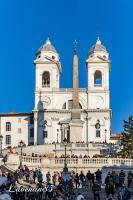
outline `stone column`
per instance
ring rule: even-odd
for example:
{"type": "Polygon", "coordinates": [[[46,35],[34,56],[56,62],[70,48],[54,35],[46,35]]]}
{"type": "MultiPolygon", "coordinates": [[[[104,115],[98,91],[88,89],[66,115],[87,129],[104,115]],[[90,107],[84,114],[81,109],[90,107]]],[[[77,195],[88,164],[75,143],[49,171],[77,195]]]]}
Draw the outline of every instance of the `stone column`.
{"type": "Polygon", "coordinates": [[[38,116],[37,111],[34,111],[34,145],[38,144],[37,143],[37,136],[38,122],[38,116]]]}
{"type": "Polygon", "coordinates": [[[61,143],[62,143],[64,138],[63,137],[63,130],[62,123],[60,128],[61,132],[61,143]]]}

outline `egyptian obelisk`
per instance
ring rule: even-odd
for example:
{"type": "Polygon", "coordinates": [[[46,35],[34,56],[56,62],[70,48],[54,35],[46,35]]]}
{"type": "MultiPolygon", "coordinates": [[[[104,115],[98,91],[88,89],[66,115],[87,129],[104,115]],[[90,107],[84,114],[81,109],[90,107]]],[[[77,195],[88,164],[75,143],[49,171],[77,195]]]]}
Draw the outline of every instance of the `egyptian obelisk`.
{"type": "Polygon", "coordinates": [[[79,110],[79,99],[78,84],[78,60],[77,51],[75,47],[74,51],[73,64],[73,86],[72,101],[73,101],[72,108],[72,119],[78,119],[80,118],[80,114],[78,110],[79,110]]]}
{"type": "Polygon", "coordinates": [[[81,138],[82,132],[83,122],[80,118],[79,100],[79,95],[78,78],[78,59],[77,50],[78,49],[74,48],[73,66],[73,84],[72,99],[73,103],[72,105],[71,120],[69,124],[70,126],[70,141],[73,142],[81,141],[83,139],[81,138]]]}

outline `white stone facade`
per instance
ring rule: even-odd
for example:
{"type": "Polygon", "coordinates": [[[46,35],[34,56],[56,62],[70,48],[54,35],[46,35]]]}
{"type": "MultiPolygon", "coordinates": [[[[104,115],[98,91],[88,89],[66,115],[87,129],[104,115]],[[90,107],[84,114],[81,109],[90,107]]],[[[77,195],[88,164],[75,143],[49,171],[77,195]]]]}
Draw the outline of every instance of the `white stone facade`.
{"type": "MultiPolygon", "coordinates": [[[[36,55],[36,59],[34,60],[35,72],[35,104],[34,109],[32,113],[9,113],[0,115],[0,130],[3,137],[3,148],[10,146],[18,146],[19,140],[23,140],[26,145],[34,144],[57,143],[62,143],[64,138],[67,138],[68,142],[82,142],[86,143],[91,142],[110,142],[111,124],[110,94],[109,87],[109,82],[110,64],[109,55],[105,47],[101,43],[99,39],[98,39],[95,45],[91,48],[87,57],[86,61],[87,75],[87,83],[86,88],[79,88],[79,101],[80,121],[82,122],[81,135],[77,137],[71,137],[70,126],[71,121],[72,105],[72,100],[73,88],[60,88],[60,77],[62,70],[60,59],[59,55],[49,40],[40,48],[36,55]],[[6,122],[10,122],[12,127],[11,131],[6,131],[6,122]],[[11,135],[11,140],[10,144],[7,144],[6,135],[11,135]],[[32,117],[34,120],[34,124],[29,123],[32,117]],[[30,133],[34,130],[34,134],[30,133]]],[[[78,130],[78,123],[76,125],[78,130]]]]}
{"type": "MultiPolygon", "coordinates": [[[[34,122],[35,126],[34,133],[34,143],[36,144],[45,143],[62,142],[65,137],[70,141],[71,135],[70,128],[70,124],[72,108],[71,104],[72,100],[72,94],[73,90],[65,88],[65,89],[60,88],[59,85],[60,74],[62,70],[60,61],[59,56],[55,49],[52,45],[49,39],[44,46],[40,49],[34,62],[35,66],[35,77],[36,81],[35,88],[35,95],[34,122]],[[48,84],[45,84],[47,80],[43,80],[43,74],[48,73],[48,79],[48,84]],[[46,137],[43,136],[46,132],[46,137]],[[45,125],[44,121],[48,123],[45,125]]],[[[110,64],[109,56],[105,48],[98,39],[95,45],[91,49],[86,61],[87,73],[87,80],[88,84],[85,89],[79,88],[79,98],[81,118],[83,125],[80,137],[75,139],[69,142],[77,142],[81,141],[88,142],[92,141],[97,142],[109,142],[110,138],[111,117],[110,100],[109,82],[110,64]],[[96,129],[96,124],[100,125],[99,129],[96,129]]]]}
{"type": "Polygon", "coordinates": [[[22,140],[25,144],[26,145],[33,143],[34,138],[34,134],[33,130],[34,130],[33,118],[33,114],[31,113],[18,113],[20,114],[14,113],[7,113],[5,114],[0,114],[0,131],[3,137],[2,143],[2,147],[5,148],[9,146],[16,147],[18,146],[20,141],[22,140]]]}

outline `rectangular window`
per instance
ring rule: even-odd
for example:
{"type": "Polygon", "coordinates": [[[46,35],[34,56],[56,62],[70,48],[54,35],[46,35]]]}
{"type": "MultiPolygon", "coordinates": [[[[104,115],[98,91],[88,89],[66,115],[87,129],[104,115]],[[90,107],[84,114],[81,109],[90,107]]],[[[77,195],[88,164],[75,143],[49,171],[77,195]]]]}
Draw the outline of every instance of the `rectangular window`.
{"type": "Polygon", "coordinates": [[[34,124],[34,119],[32,115],[30,118],[30,124],[34,124]]]}
{"type": "Polygon", "coordinates": [[[46,131],[44,131],[44,138],[47,138],[48,136],[48,132],[46,131]]]}
{"type": "Polygon", "coordinates": [[[100,137],[100,130],[96,130],[96,137],[100,137]]]}
{"type": "Polygon", "coordinates": [[[21,123],[21,118],[18,118],[18,123],[21,123]]]}
{"type": "Polygon", "coordinates": [[[11,136],[10,135],[6,135],[6,145],[10,145],[11,143],[11,136]]]}
{"type": "Polygon", "coordinates": [[[68,109],[72,109],[73,105],[73,101],[72,100],[68,100],[68,109]]]}
{"type": "Polygon", "coordinates": [[[19,129],[18,127],[18,133],[21,133],[22,132],[20,127],[19,129]]]}
{"type": "Polygon", "coordinates": [[[30,137],[33,138],[34,136],[34,128],[31,128],[30,131],[30,137]]]}
{"type": "Polygon", "coordinates": [[[11,131],[11,122],[6,122],[6,131],[11,131]]]}

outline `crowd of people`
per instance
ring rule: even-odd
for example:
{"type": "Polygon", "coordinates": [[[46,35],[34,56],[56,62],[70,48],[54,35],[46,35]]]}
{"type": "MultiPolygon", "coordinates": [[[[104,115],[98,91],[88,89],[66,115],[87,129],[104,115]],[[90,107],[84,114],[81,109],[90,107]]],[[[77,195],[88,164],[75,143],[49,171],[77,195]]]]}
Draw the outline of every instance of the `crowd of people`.
{"type": "Polygon", "coordinates": [[[73,171],[70,174],[70,179],[65,181],[62,179],[61,172],[54,172],[52,175],[49,171],[44,175],[41,170],[36,168],[31,170],[27,166],[19,167],[13,174],[7,173],[0,173],[0,200],[5,200],[3,199],[12,200],[10,199],[17,200],[44,200],[42,199],[51,200],[83,200],[87,197],[77,191],[82,192],[84,188],[93,194],[93,200],[102,200],[102,194],[105,193],[106,195],[106,200],[114,200],[114,198],[120,200],[127,200],[131,199],[131,193],[129,189],[132,187],[133,181],[133,174],[130,170],[127,175],[122,169],[118,174],[114,171],[108,172],[103,183],[103,176],[102,172],[98,169],[94,174],[89,171],[85,174],[82,170],[80,173],[73,171]]]}
{"type": "MultiPolygon", "coordinates": [[[[116,195],[118,200],[130,200],[131,198],[131,193],[129,189],[130,188],[132,187],[133,179],[133,173],[130,171],[128,172],[127,177],[123,170],[122,169],[120,173],[116,173],[115,171],[109,172],[108,173],[105,179],[104,186],[105,184],[105,191],[107,198],[107,200],[114,200],[114,196],[116,192],[116,195]]],[[[96,181],[94,181],[92,188],[94,196],[94,200],[100,200],[101,184],[101,173],[102,172],[98,171],[96,173],[96,181]]],[[[89,171],[90,182],[91,180],[91,176],[89,171]]]]}

